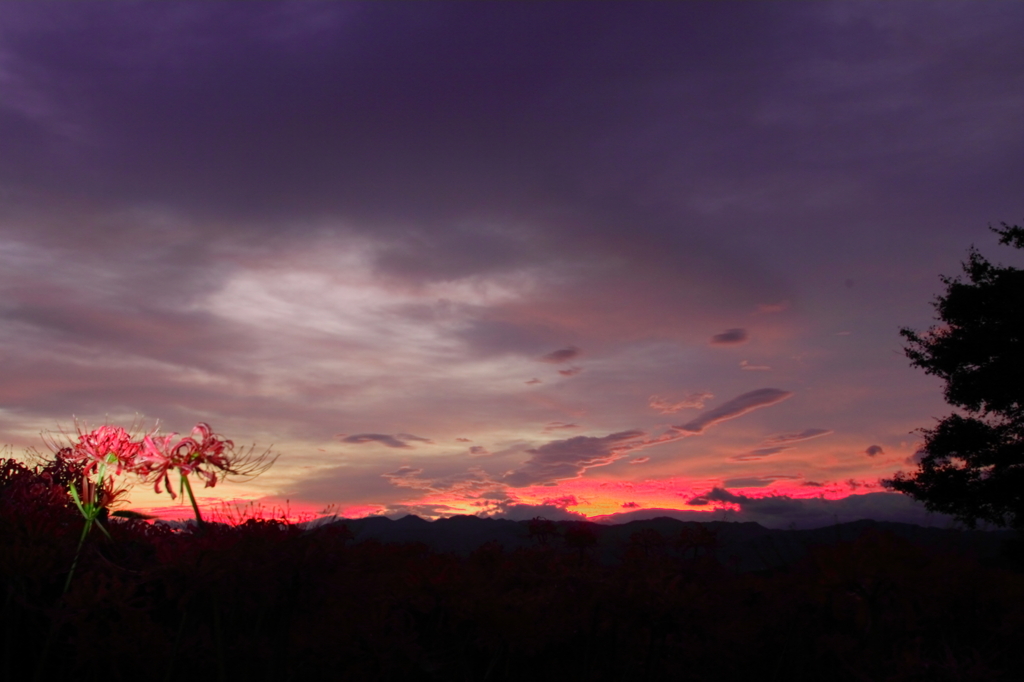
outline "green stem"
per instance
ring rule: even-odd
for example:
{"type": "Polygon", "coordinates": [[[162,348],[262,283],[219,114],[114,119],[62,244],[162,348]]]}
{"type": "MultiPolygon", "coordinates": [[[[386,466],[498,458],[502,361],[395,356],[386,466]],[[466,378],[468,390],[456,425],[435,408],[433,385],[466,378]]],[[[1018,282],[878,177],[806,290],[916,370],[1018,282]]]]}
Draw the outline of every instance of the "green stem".
{"type": "Polygon", "coordinates": [[[75,556],[64,586],[62,594],[66,594],[68,590],[77,566],[82,548],[90,530],[93,522],[93,519],[87,516],[85,522],[81,536],[77,547],[75,556]]]}
{"type": "MultiPolygon", "coordinates": [[[[84,502],[79,499],[72,482],[71,490],[77,504],[84,517],[85,521],[72,565],[65,582],[62,594],[66,594],[78,564],[82,548],[94,522],[102,508],[99,501],[106,470],[106,460],[98,466],[98,480],[90,495],[84,502]]],[[[83,493],[86,493],[86,481],[83,481],[83,493]]]]}
{"type": "Polygon", "coordinates": [[[184,489],[187,491],[190,501],[196,517],[198,528],[202,528],[204,523],[189,481],[186,473],[181,473],[181,478],[184,489]]]}

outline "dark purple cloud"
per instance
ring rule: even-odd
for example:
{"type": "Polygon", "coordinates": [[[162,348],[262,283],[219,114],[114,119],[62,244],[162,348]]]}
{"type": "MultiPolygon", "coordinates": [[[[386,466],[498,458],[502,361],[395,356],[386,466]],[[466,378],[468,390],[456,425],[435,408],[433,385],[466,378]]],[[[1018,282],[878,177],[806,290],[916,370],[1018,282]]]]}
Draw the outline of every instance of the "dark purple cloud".
{"type": "Polygon", "coordinates": [[[738,345],[744,343],[749,340],[749,336],[746,330],[741,328],[732,328],[711,337],[710,342],[713,345],[738,345]]]}
{"type": "Polygon", "coordinates": [[[690,433],[701,433],[709,427],[721,422],[738,417],[751,411],[778,403],[792,396],[792,392],[771,388],[763,388],[746,393],[724,403],[716,408],[706,411],[693,420],[682,425],[672,427],[678,431],[690,433]]]}
{"type": "Polygon", "coordinates": [[[557,364],[563,363],[574,359],[580,356],[582,352],[580,348],[573,346],[569,346],[564,348],[553,351],[543,356],[541,360],[545,362],[557,364]]]}
{"type": "Polygon", "coordinates": [[[884,454],[884,450],[881,446],[872,444],[865,450],[865,454],[869,456],[869,457],[873,457],[880,454],[884,454]]]}
{"type": "Polygon", "coordinates": [[[588,468],[606,465],[643,446],[644,432],[636,430],[628,430],[601,437],[578,436],[569,439],[553,441],[526,451],[532,456],[520,468],[508,473],[502,478],[502,482],[513,487],[521,487],[577,478],[588,468]]]}
{"type": "Polygon", "coordinates": [[[345,436],[341,438],[341,442],[353,444],[374,443],[379,443],[391,448],[408,448],[412,447],[405,441],[431,442],[427,439],[408,434],[399,434],[393,435],[373,433],[362,433],[345,436]]]}
{"type": "Polygon", "coordinates": [[[568,377],[576,376],[584,370],[580,367],[571,367],[566,369],[558,370],[558,373],[563,376],[568,377]]]}

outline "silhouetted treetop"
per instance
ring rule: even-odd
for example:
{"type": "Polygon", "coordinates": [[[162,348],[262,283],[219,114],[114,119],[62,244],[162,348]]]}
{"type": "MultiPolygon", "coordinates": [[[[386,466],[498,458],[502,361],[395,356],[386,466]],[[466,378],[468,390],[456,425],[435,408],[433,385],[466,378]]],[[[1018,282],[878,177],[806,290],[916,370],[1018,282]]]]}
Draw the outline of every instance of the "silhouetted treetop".
{"type": "MultiPolygon", "coordinates": [[[[931,429],[922,429],[925,441],[918,471],[910,475],[900,472],[884,484],[924,502],[929,509],[953,515],[973,527],[979,520],[1024,529],[1024,270],[992,264],[972,246],[963,267],[965,277],[941,277],[947,292],[934,303],[941,324],[921,333],[905,328],[900,333],[908,342],[905,352],[913,365],[945,380],[944,394],[947,402],[968,414],[950,414],[931,429]]],[[[1000,235],[1000,243],[1024,249],[1024,228],[1003,223],[1001,228],[991,228],[1000,235]]]]}

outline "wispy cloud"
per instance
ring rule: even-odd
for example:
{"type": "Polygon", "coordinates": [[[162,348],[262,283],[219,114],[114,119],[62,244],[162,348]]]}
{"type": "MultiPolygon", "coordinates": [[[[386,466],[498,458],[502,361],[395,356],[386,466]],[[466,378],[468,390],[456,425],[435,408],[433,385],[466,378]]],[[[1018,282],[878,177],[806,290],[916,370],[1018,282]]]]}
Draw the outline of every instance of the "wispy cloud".
{"type": "Polygon", "coordinates": [[[757,460],[791,449],[791,448],[783,446],[774,446],[770,447],[760,448],[744,454],[734,456],[729,459],[735,461],[752,461],[757,460]]]}
{"type": "Polygon", "coordinates": [[[407,441],[431,443],[429,439],[409,434],[402,433],[393,435],[374,433],[363,433],[344,436],[340,440],[344,443],[354,444],[377,443],[393,448],[411,448],[407,441]]]}
{"type": "Polygon", "coordinates": [[[778,403],[792,396],[792,392],[771,388],[762,388],[743,394],[713,409],[701,414],[695,419],[682,425],[672,427],[678,431],[699,434],[711,426],[727,420],[733,419],[749,412],[778,403]]]}
{"type": "Polygon", "coordinates": [[[549,422],[543,429],[546,432],[580,428],[577,424],[558,421],[549,422]]]}
{"type": "Polygon", "coordinates": [[[763,441],[764,446],[770,446],[794,443],[813,439],[826,436],[833,433],[831,429],[814,428],[810,428],[799,432],[785,433],[772,436],[763,441]]]}

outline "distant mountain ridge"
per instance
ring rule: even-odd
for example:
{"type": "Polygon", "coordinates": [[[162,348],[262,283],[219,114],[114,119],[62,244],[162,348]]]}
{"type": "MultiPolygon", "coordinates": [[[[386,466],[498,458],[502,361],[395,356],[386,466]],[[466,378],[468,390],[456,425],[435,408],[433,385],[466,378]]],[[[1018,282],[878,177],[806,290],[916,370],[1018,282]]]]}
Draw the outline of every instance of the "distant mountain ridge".
{"type": "MultiPolygon", "coordinates": [[[[1015,537],[1014,531],[976,531],[918,526],[904,523],[868,520],[859,520],[811,530],[792,530],[770,529],[754,522],[711,521],[707,522],[684,521],[667,517],[660,517],[612,525],[589,522],[567,521],[552,522],[558,534],[549,539],[550,547],[565,547],[564,534],[569,528],[584,529],[593,535],[596,543],[587,550],[603,563],[614,563],[622,559],[634,535],[643,534],[650,540],[662,539],[667,549],[685,532],[711,531],[717,541],[713,553],[721,562],[741,571],[767,570],[793,564],[805,556],[811,547],[855,540],[870,531],[885,531],[920,546],[973,555],[983,562],[995,561],[1000,555],[1004,542],[1015,537]]],[[[430,521],[410,515],[396,520],[381,516],[353,519],[317,520],[316,525],[345,524],[353,534],[355,542],[374,541],[385,543],[421,543],[433,550],[466,556],[487,543],[495,543],[507,551],[539,546],[540,538],[530,534],[529,522],[467,516],[456,516],[430,521]]]]}

